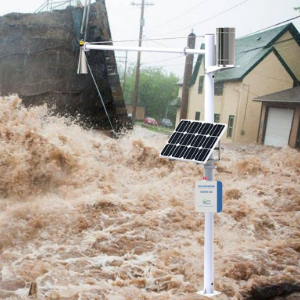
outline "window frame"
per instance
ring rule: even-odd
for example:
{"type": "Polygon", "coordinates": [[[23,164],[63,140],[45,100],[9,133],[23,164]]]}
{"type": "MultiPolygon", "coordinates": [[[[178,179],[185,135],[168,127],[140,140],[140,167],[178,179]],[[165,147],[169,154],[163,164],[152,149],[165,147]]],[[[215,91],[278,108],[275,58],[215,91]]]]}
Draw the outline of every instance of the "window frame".
{"type": "Polygon", "coordinates": [[[220,114],[214,114],[214,123],[220,123],[220,114]],[[216,121],[216,116],[218,116],[218,121],[216,121]]]}
{"type": "Polygon", "coordinates": [[[200,120],[201,114],[201,112],[200,111],[196,111],[195,114],[195,120],[200,120]],[[197,118],[197,114],[199,114],[199,118],[197,118]]]}
{"type": "Polygon", "coordinates": [[[224,86],[224,82],[217,82],[216,84],[215,82],[214,89],[214,95],[219,96],[223,96],[224,86]]]}
{"type": "Polygon", "coordinates": [[[233,131],[234,127],[235,116],[233,115],[229,115],[228,121],[227,136],[228,139],[232,139],[233,135],[233,131]],[[230,127],[230,122],[232,119],[232,124],[230,127]]]}
{"type": "Polygon", "coordinates": [[[199,76],[198,89],[198,94],[203,94],[204,84],[204,78],[205,76],[204,75],[202,76],[203,75],[199,76]]]}

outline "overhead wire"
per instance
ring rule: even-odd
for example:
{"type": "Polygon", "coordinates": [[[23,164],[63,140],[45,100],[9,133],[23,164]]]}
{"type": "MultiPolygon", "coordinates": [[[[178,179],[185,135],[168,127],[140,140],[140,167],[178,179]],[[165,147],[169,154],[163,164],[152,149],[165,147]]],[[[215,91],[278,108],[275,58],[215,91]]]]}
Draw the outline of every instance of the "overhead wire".
{"type": "Polygon", "coordinates": [[[192,28],[199,25],[204,23],[215,18],[232,10],[239,6],[240,6],[249,1],[252,1],[250,0],[245,0],[233,6],[228,9],[221,12],[200,22],[196,23],[193,24],[186,27],[182,28],[178,30],[167,32],[163,34],[158,35],[156,36],[161,36],[166,35],[172,33],[179,32],[189,28],[192,28]]]}
{"type": "Polygon", "coordinates": [[[153,41],[149,40],[151,41],[147,40],[149,41],[145,41],[147,42],[154,43],[158,45],[162,46],[166,48],[170,48],[169,47],[159,42],[155,41],[151,40],[153,41]]]}
{"type": "MultiPolygon", "coordinates": [[[[157,38],[145,39],[139,40],[141,39],[127,40],[115,40],[117,41],[112,40],[108,41],[94,42],[90,42],[90,44],[102,44],[109,43],[126,42],[132,42],[147,41],[151,41],[168,40],[181,39],[185,39],[188,37],[184,36],[186,37],[175,37],[157,38]]],[[[204,35],[198,35],[195,37],[199,37],[204,38],[204,35]]]]}
{"type": "Polygon", "coordinates": [[[181,17],[201,6],[205,3],[209,1],[210,0],[204,0],[204,1],[197,5],[192,8],[189,9],[184,12],[176,17],[173,18],[159,25],[152,27],[151,27],[147,30],[151,30],[159,27],[160,28],[172,22],[181,18],[181,17]]]}
{"type": "Polygon", "coordinates": [[[282,21],[273,25],[271,25],[267,27],[256,31],[245,35],[238,38],[238,39],[252,35],[256,34],[257,33],[264,31],[273,27],[276,27],[277,26],[285,23],[291,21],[300,17],[300,15],[297,16],[289,19],[288,19],[284,21],[282,21]]]}
{"type": "Polygon", "coordinates": [[[146,65],[154,63],[162,62],[171,60],[182,57],[186,57],[184,55],[181,55],[167,59],[154,61],[150,62],[144,63],[141,65],[146,65]]]}

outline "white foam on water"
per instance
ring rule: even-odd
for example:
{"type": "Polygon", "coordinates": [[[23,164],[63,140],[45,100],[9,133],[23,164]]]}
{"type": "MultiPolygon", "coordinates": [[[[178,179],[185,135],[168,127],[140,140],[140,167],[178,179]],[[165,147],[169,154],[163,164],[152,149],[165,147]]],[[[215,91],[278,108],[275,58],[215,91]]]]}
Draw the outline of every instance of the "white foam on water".
{"type": "MultiPolygon", "coordinates": [[[[158,157],[168,138],[139,127],[123,138],[114,140],[96,131],[83,129],[68,119],[51,116],[46,106],[25,109],[16,95],[0,100],[0,299],[27,299],[30,283],[37,282],[39,299],[198,299],[195,293],[203,287],[204,215],[194,212],[194,183],[203,177],[203,167],[189,163],[170,161],[158,157]]],[[[262,287],[283,284],[300,283],[299,261],[300,257],[300,189],[299,185],[300,153],[287,147],[282,149],[255,145],[225,145],[223,160],[217,164],[215,179],[223,181],[224,189],[223,213],[215,215],[215,289],[223,292],[219,299],[245,299],[262,287]]]]}

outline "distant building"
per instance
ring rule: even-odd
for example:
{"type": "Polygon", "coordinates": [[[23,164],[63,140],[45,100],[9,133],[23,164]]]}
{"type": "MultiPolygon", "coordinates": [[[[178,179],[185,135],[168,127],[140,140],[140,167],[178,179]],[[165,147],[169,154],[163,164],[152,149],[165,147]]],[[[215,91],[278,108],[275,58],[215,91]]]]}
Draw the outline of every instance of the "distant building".
{"type": "MultiPolygon", "coordinates": [[[[136,119],[138,120],[142,120],[146,117],[145,114],[145,106],[141,105],[138,105],[136,108],[136,119]]],[[[127,104],[126,106],[128,114],[132,114],[132,106],[131,104],[127,104]]]]}
{"type": "MultiPolygon", "coordinates": [[[[260,96],[278,92],[292,88],[299,85],[300,73],[300,37],[299,33],[292,23],[237,39],[236,42],[236,65],[239,67],[215,74],[215,122],[219,122],[228,124],[228,128],[222,139],[223,142],[227,142],[254,143],[262,140],[259,138],[260,118],[263,105],[261,101],[252,101],[255,98],[259,99],[260,96]]],[[[190,85],[188,111],[188,119],[204,120],[204,55],[199,55],[197,59],[189,85],[190,85]]],[[[176,123],[179,123],[180,110],[180,106],[178,106],[176,123]]],[[[182,84],[179,84],[179,98],[182,92],[182,84]]],[[[203,50],[204,45],[200,46],[203,50]]]]}

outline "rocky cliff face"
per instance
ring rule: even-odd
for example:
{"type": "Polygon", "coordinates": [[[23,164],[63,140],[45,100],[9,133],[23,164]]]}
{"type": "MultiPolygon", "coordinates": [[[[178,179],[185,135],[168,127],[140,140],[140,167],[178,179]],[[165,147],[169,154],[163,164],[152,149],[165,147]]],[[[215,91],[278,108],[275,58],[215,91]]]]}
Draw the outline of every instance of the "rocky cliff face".
{"type": "MultiPolygon", "coordinates": [[[[79,53],[80,30],[83,14],[83,8],[69,6],[68,9],[30,14],[11,13],[0,18],[0,91],[1,95],[17,94],[23,99],[23,103],[27,106],[46,103],[54,107],[56,112],[73,116],[80,116],[85,123],[97,128],[108,128],[108,121],[90,75],[77,75],[77,68],[79,53]]],[[[106,107],[115,126],[127,122],[127,113],[116,65],[114,51],[89,51],[87,56],[104,100],[106,107]]],[[[87,36],[87,41],[92,42],[111,40],[111,36],[106,8],[104,0],[99,0],[91,6],[87,36]]]]}

